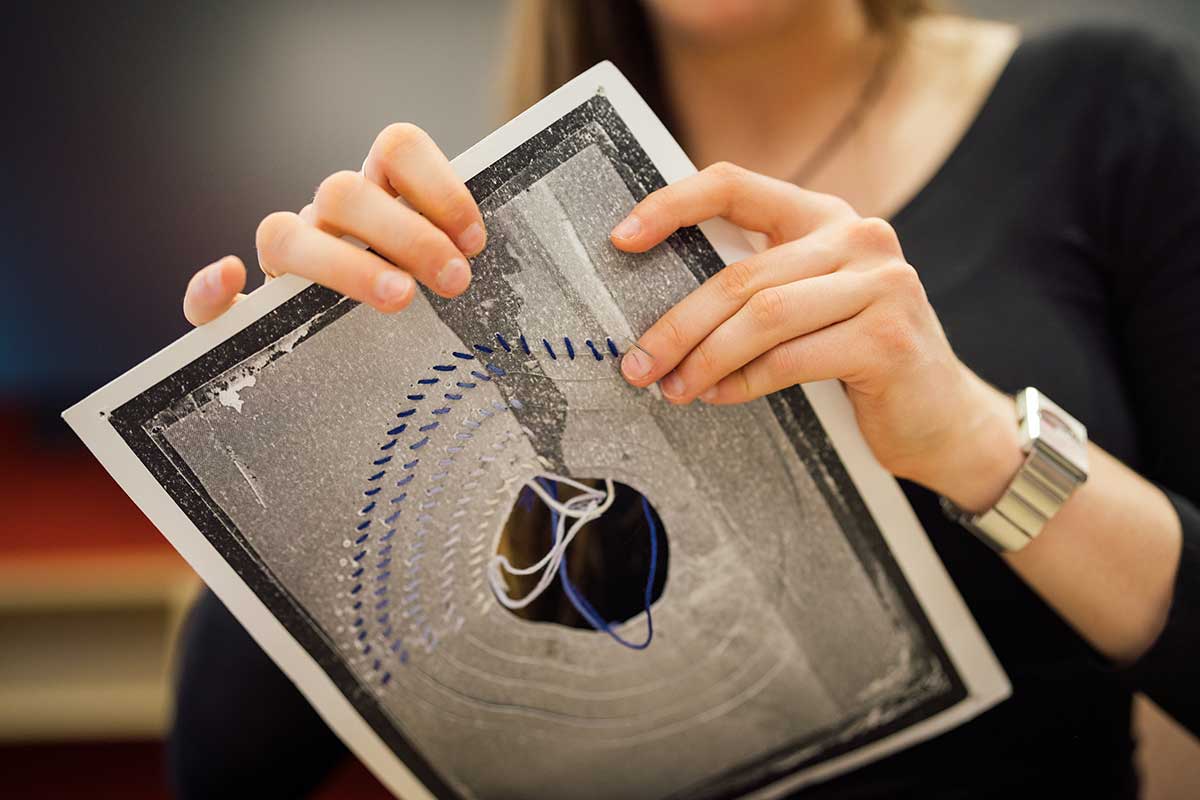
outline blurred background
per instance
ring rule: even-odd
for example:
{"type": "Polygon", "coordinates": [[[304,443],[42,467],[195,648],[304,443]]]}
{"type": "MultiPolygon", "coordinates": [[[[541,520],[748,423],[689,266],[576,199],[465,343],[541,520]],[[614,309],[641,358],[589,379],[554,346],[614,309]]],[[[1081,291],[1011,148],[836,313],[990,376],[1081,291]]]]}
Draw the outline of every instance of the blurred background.
{"type": "MultiPolygon", "coordinates": [[[[4,172],[0,248],[4,282],[0,297],[0,795],[15,797],[166,797],[159,740],[168,719],[172,640],[197,586],[195,577],[57,418],[63,409],[187,331],[179,302],[191,271],[229,252],[238,254],[255,273],[254,230],[265,213],[304,206],[321,178],[337,169],[358,168],[376,133],[392,120],[420,123],[452,157],[502,122],[497,86],[507,4],[496,0],[386,0],[328,3],[249,2],[44,3],[7,11],[0,41],[8,97],[0,137],[4,172]]],[[[1126,21],[1196,41],[1200,36],[1200,4],[1192,0],[1057,0],[960,0],[952,9],[1021,23],[1029,32],[1091,18],[1126,21]]],[[[1143,767],[1149,799],[1200,797],[1200,745],[1143,701],[1138,704],[1143,767]]],[[[322,797],[387,797],[358,764],[348,763],[321,792],[322,797]]]]}

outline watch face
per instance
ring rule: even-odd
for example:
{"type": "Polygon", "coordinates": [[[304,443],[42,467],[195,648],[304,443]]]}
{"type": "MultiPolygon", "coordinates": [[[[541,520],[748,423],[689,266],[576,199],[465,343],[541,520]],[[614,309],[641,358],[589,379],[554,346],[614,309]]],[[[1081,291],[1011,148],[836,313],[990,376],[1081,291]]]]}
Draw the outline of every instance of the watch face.
{"type": "Polygon", "coordinates": [[[1085,476],[1087,472],[1087,436],[1085,427],[1055,404],[1039,393],[1037,397],[1035,410],[1037,426],[1030,425],[1030,434],[1040,445],[1053,451],[1060,459],[1076,469],[1085,476]]]}

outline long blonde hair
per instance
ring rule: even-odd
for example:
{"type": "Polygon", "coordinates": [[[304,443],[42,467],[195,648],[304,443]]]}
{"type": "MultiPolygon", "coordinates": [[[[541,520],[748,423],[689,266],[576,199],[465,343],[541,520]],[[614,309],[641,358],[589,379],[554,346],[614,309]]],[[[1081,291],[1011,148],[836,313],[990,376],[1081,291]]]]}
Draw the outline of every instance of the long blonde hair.
{"type": "MultiPolygon", "coordinates": [[[[599,61],[610,60],[626,75],[668,127],[672,127],[672,114],[660,80],[657,48],[641,0],[515,0],[510,19],[509,51],[506,55],[504,98],[506,119],[516,115],[568,80],[599,61]]],[[[934,0],[859,0],[870,23],[875,29],[891,34],[901,34],[911,19],[934,10],[934,0]]]]}

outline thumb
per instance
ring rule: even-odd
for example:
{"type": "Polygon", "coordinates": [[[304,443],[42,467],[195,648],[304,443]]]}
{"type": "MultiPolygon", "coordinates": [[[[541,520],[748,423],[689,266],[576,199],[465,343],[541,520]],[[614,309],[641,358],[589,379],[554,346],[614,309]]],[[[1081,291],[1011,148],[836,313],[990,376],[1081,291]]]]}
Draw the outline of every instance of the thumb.
{"type": "Polygon", "coordinates": [[[194,325],[202,325],[218,317],[245,295],[239,294],[246,284],[246,272],[243,263],[238,257],[229,255],[199,270],[189,281],[183,303],[184,316],[194,325]]]}

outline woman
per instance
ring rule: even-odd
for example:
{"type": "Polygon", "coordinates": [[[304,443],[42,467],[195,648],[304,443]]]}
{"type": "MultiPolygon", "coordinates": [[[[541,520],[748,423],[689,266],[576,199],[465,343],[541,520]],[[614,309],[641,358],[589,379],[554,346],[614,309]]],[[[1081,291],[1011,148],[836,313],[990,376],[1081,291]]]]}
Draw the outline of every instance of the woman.
{"type": "MultiPolygon", "coordinates": [[[[1200,436],[1195,400],[1200,380],[1200,98],[1195,73],[1179,53],[1137,35],[1084,29],[1025,41],[1011,27],[932,14],[920,0],[813,0],[586,2],[526,2],[514,45],[516,102],[521,107],[600,58],[614,59],[656,108],[703,171],[645,198],[611,234],[614,248],[646,251],[678,228],[718,215],[765,235],[769,249],[718,274],[647,330],[621,367],[638,388],[657,382],[669,402],[739,403],[799,382],[840,378],[875,457],[899,479],[955,582],[1013,681],[1014,697],[959,729],[805,793],[815,797],[979,797],[1058,789],[1087,797],[1136,797],[1130,729],[1131,692],[1144,690],[1195,732],[1200,725],[1200,691],[1188,684],[1200,612],[1200,473],[1192,464],[1200,436]],[[1090,476],[1027,547],[999,557],[939,510],[939,496],[968,513],[991,508],[1023,465],[1012,400],[1005,393],[1036,385],[1090,428],[1090,476]]],[[[302,274],[389,313],[408,305],[419,282],[444,297],[459,295],[471,281],[468,259],[487,245],[479,211],[432,140],[403,123],[381,133],[360,171],[332,174],[300,214],[272,213],[259,226],[257,245],[264,272],[302,274]],[[344,233],[371,243],[377,256],[339,240],[344,233]]],[[[185,659],[174,750],[177,781],[200,796],[270,777],[270,790],[298,792],[317,781],[340,752],[331,734],[210,598],[198,610],[185,659]],[[241,703],[238,735],[213,703],[241,703]]],[[[198,325],[224,312],[245,283],[242,262],[228,256],[198,272],[187,289],[184,313],[198,325]]]]}

